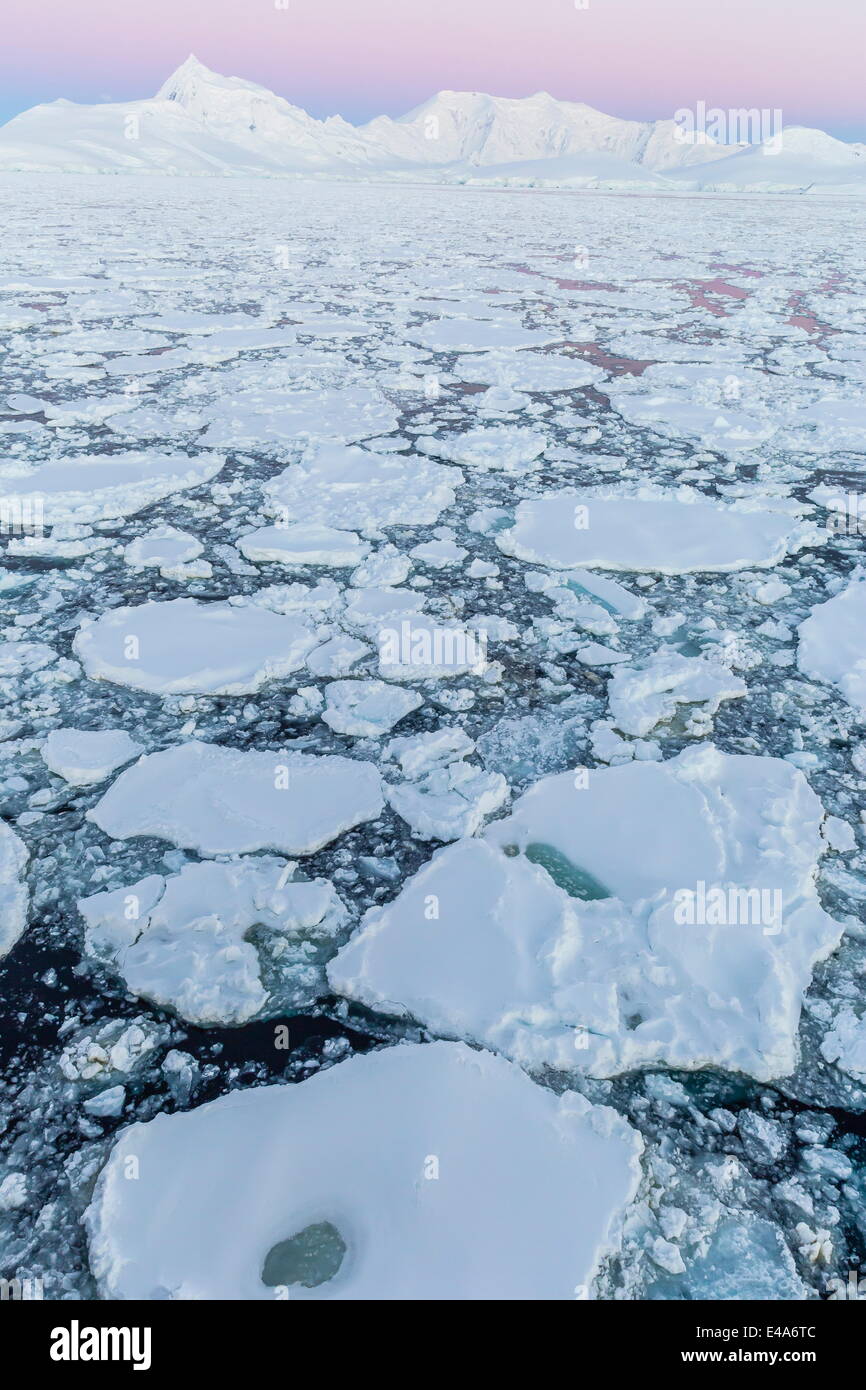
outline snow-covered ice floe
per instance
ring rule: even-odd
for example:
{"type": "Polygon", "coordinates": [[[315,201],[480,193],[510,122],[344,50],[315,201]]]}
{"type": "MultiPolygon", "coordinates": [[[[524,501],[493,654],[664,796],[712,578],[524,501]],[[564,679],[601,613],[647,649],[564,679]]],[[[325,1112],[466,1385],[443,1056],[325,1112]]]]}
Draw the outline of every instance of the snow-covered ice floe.
{"type": "Polygon", "coordinates": [[[641,1141],[628,1124],[609,1108],[590,1105],[581,1095],[544,1090],[500,1057],[443,1042],[420,1046],[407,1044],[353,1058],[296,1085],[271,1086],[232,1094],[196,1109],[131,1126],[122,1132],[101,1175],[87,1217],[91,1264],[103,1298],[273,1300],[276,1288],[297,1299],[572,1299],[586,1295],[603,1255],[618,1245],[622,1211],[637,1187],[641,1141]],[[124,1178],[129,1155],[137,1156],[138,1182],[124,1178]]]}
{"type": "Polygon", "coordinates": [[[270,850],[289,855],[312,854],[352,827],[377,817],[384,805],[379,774],[373,763],[336,756],[317,756],[283,748],[269,752],[235,749],[193,741],[143,757],[121,775],[87,815],[106,833],[118,839],[150,835],[209,856],[270,850]]]}
{"type": "Polygon", "coordinates": [[[866,573],[858,570],[849,583],[833,597],[812,609],[811,615],[799,626],[798,666],[808,677],[837,686],[848,703],[866,719],[866,573]]]}
{"type": "Polygon", "coordinates": [[[643,1065],[688,1068],[715,1065],[767,1080],[793,1070],[800,1008],[815,965],[837,948],[843,928],[821,908],[815,884],[823,809],[800,771],[781,759],[728,754],[704,744],[664,763],[649,762],[543,779],[519,800],[510,816],[491,825],[480,839],[464,839],[434,856],[391,904],[370,910],[360,930],[329,965],[333,988],[372,1007],[416,1017],[435,1033],[490,1046],[533,1070],[550,1067],[608,1077],[643,1065]]]}
{"type": "Polygon", "coordinates": [[[25,507],[34,496],[42,497],[46,521],[52,525],[67,521],[88,523],[105,519],[131,516],[155,502],[176,492],[198,487],[216,476],[223,468],[224,458],[210,452],[193,456],[140,452],[68,457],[61,462],[46,463],[25,474],[10,476],[8,468],[0,471],[0,485],[6,505],[25,507]]]}
{"type": "Polygon", "coordinates": [[[26,885],[22,880],[29,856],[26,846],[15,833],[4,821],[0,820],[0,959],[9,951],[25,930],[29,905],[29,893],[26,885]]]}
{"type": "Polygon", "coordinates": [[[362,531],[386,526],[431,524],[454,500],[454,489],[464,481],[459,469],[399,455],[377,454],[355,446],[321,445],[300,463],[294,464],[264,486],[267,510],[280,518],[280,525],[323,525],[362,531]]]}
{"type": "Polygon", "coordinates": [[[49,770],[75,786],[84,786],[103,781],[118,768],[131,761],[143,751],[142,746],[136,742],[124,730],[83,730],[71,728],[58,728],[49,734],[41,750],[43,759],[49,770]]]}
{"type": "Polygon", "coordinates": [[[207,602],[178,598],[165,603],[152,601],[139,606],[113,609],[95,620],[85,619],[72,645],[88,676],[159,694],[201,693],[231,695],[252,693],[269,680],[285,677],[301,668],[307,655],[319,644],[316,630],[298,617],[281,615],[257,606],[207,602]]]}
{"type": "Polygon", "coordinates": [[[705,571],[719,572],[771,567],[815,538],[815,527],[803,521],[797,511],[776,499],[751,499],[729,504],[685,490],[667,495],[649,490],[635,495],[571,490],[519,503],[514,526],[495,537],[500,550],[523,560],[565,569],[582,566],[620,571],[648,571],[671,575],[705,571]]]}
{"type": "Polygon", "coordinates": [[[296,879],[294,862],[263,856],[229,862],[188,864],[174,876],[153,875],[129,886],[80,900],[78,906],[86,924],[86,950],[118,971],[130,991],[201,1026],[242,1024],[256,1017],[271,1016],[309,1005],[324,989],[323,955],[349,918],[329,881],[296,879]]]}

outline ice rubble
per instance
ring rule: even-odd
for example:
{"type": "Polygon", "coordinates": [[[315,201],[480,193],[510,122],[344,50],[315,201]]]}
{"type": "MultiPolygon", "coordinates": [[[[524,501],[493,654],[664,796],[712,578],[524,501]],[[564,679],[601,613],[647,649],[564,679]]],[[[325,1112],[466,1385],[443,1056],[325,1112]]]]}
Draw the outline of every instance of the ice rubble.
{"type": "Polygon", "coordinates": [[[866,573],[858,570],[848,584],[835,596],[813,608],[809,616],[799,627],[798,666],[808,677],[837,686],[848,703],[866,719],[866,573]]]}
{"type": "Polygon", "coordinates": [[[518,426],[499,426],[473,429],[462,434],[418,439],[418,447],[421,452],[455,463],[464,464],[482,469],[500,469],[507,472],[521,472],[538,466],[537,462],[549,445],[549,441],[543,434],[518,426]]]}
{"type": "Polygon", "coordinates": [[[268,680],[286,677],[303,666],[306,657],[319,643],[318,632],[299,617],[281,615],[259,607],[178,598],[167,602],[150,601],[139,606],[114,608],[94,620],[85,618],[72,646],[88,676],[159,694],[185,694],[198,693],[235,695],[255,692],[268,680]]]}
{"type": "Polygon", "coordinates": [[[836,949],[843,930],[820,906],[815,885],[823,808],[801,773],[780,758],[725,754],[703,744],[665,763],[639,762],[584,774],[565,773],[539,782],[517,802],[510,816],[491,825],[480,839],[464,839],[433,857],[390,905],[370,910],[362,927],[328,967],[334,989],[386,1012],[406,1011],[437,1033],[490,1046],[535,1071],[547,1065],[607,1077],[640,1066],[698,1067],[714,1065],[767,1080],[793,1070],[800,1007],[815,964],[836,949]],[[725,910],[689,924],[682,919],[681,904],[697,906],[713,888],[723,889],[725,910]],[[761,911],[736,909],[732,889],[765,891],[761,911]]]}
{"type": "Polygon", "coordinates": [[[641,1142],[618,1114],[569,1092],[557,1097],[502,1059],[452,1043],[422,1045],[405,1044],[350,1059],[297,1085],[270,1086],[232,1094],[194,1110],[131,1126],[122,1132],[100,1177],[87,1217],[91,1265],[104,1299],[272,1299],[281,1286],[292,1299],[568,1299],[585,1296],[604,1253],[618,1243],[622,1209],[636,1189],[641,1142]],[[137,1157],[139,1181],[124,1181],[126,1159],[137,1157]]]}
{"type": "MultiPolygon", "coordinates": [[[[638,667],[617,664],[624,658],[618,652],[606,655],[618,665],[608,685],[609,711],[614,727],[623,733],[640,738],[652,731],[659,723],[668,721],[676,714],[678,705],[700,705],[700,711],[692,711],[685,730],[693,735],[705,733],[723,700],[742,697],[748,692],[745,682],[722,663],[699,657],[686,657],[676,651],[661,649],[638,667]]],[[[592,664],[600,664],[597,654],[592,664]]],[[[578,650],[576,656],[585,661],[578,650]]]]}
{"type": "Polygon", "coordinates": [[[502,774],[475,767],[464,760],[475,751],[475,743],[459,728],[444,728],[432,733],[393,739],[384,750],[386,759],[399,762],[403,779],[386,785],[386,796],[389,803],[419,839],[447,841],[474,834],[488,817],[503,805],[509,794],[508,783],[502,774]]]}
{"type": "Polygon", "coordinates": [[[294,880],[295,863],[267,856],[229,862],[189,864],[168,879],[154,874],[139,883],[79,900],[78,907],[86,923],[86,950],[119,971],[130,992],[172,1010],[198,1026],[234,1025],[308,1006],[324,987],[322,956],[349,918],[330,882],[294,880]]]}
{"type": "Polygon", "coordinates": [[[42,758],[49,770],[72,785],[85,786],[103,781],[113,772],[139,755],[144,749],[123,730],[85,730],[66,727],[51,730],[42,747],[42,758]]]}
{"type": "Polygon", "coordinates": [[[155,452],[126,453],[68,457],[60,462],[45,463],[25,474],[0,471],[0,483],[7,506],[25,507],[34,496],[42,497],[46,516],[52,525],[69,521],[83,523],[130,516],[173,493],[198,487],[216,476],[224,465],[224,457],[210,453],[168,456],[155,452]]]}
{"type": "Polygon", "coordinates": [[[270,850],[289,855],[312,854],[352,827],[377,817],[383,806],[380,775],[371,763],[338,756],[313,756],[282,747],[271,752],[240,750],[193,741],[146,756],[121,774],[87,816],[114,839],[151,835],[209,856],[270,850]]]}
{"type": "Polygon", "coordinates": [[[814,528],[779,500],[753,498],[731,505],[684,490],[668,495],[647,491],[634,495],[571,490],[521,502],[517,508],[515,526],[496,535],[496,544],[505,553],[527,561],[565,569],[581,566],[619,571],[647,571],[670,575],[707,571],[718,572],[770,567],[814,538],[814,528]]]}
{"type": "Polygon", "coordinates": [[[29,858],[27,847],[4,820],[0,820],[0,958],[7,954],[22,934],[27,924],[29,893],[26,885],[22,880],[29,858]]]}

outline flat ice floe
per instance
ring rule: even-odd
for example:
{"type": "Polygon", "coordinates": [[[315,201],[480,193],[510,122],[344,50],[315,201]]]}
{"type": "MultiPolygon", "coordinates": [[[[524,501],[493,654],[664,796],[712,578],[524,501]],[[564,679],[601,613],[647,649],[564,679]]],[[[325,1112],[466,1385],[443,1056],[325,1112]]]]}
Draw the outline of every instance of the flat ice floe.
{"type": "Polygon", "coordinates": [[[77,907],[86,921],[86,950],[118,971],[131,992],[200,1026],[235,1025],[311,1005],[324,986],[323,955],[349,918],[332,885],[325,880],[293,881],[294,863],[267,856],[224,863],[189,864],[174,876],[152,875],[141,882],[80,900],[77,907]]]}
{"type": "Polygon", "coordinates": [[[800,1005],[814,966],[837,947],[843,928],[822,910],[815,887],[823,809],[801,773],[782,759],[726,754],[704,744],[665,763],[647,762],[544,779],[517,802],[512,815],[491,825],[480,839],[464,839],[435,855],[391,904],[370,910],[361,928],[328,967],[334,990],[387,1012],[413,1015],[439,1036],[458,1037],[494,1048],[533,1070],[547,1066],[608,1077],[645,1065],[692,1068],[711,1065],[769,1080],[794,1069],[800,1005]]]}
{"type": "Polygon", "coordinates": [[[429,462],[424,458],[374,453],[354,446],[325,445],[266,484],[264,488],[267,510],[280,517],[280,525],[317,524],[362,531],[386,526],[409,525],[414,526],[435,522],[442,511],[454,503],[455,489],[464,481],[461,470],[429,462]]]}
{"type": "Polygon", "coordinates": [[[798,666],[808,677],[836,686],[850,705],[866,718],[866,573],[858,570],[844,589],[826,602],[816,606],[799,628],[798,666]]]}
{"type": "Polygon", "coordinates": [[[29,902],[29,892],[22,880],[29,856],[26,846],[5,821],[0,820],[0,958],[6,955],[22,934],[26,926],[29,902]]]}
{"type": "Polygon", "coordinates": [[[496,543],[503,552],[523,560],[564,569],[582,566],[620,571],[645,571],[671,575],[699,572],[723,572],[751,568],[769,568],[811,541],[816,529],[778,499],[754,499],[729,505],[685,490],[667,495],[649,491],[633,495],[574,490],[521,502],[517,508],[515,526],[496,535],[496,543]]]}
{"type": "Polygon", "coordinates": [[[324,439],[350,442],[392,432],[398,424],[398,418],[393,408],[380,392],[362,387],[345,386],[338,390],[260,391],[252,390],[241,392],[211,407],[210,414],[211,422],[201,441],[206,446],[242,447],[245,443],[259,448],[282,447],[291,442],[302,443],[324,439]]]}
{"type": "Polygon", "coordinates": [[[277,614],[259,606],[177,599],[166,602],[151,601],[139,606],[112,609],[95,620],[85,619],[72,645],[88,676],[159,694],[212,694],[235,695],[255,692],[268,680],[283,678],[302,667],[306,657],[319,643],[318,632],[299,617],[277,614]]]}
{"type": "Polygon", "coordinates": [[[0,486],[6,506],[26,507],[33,497],[42,497],[46,522],[52,525],[69,521],[84,523],[129,516],[173,493],[197,487],[215,477],[225,464],[223,456],[207,453],[192,456],[137,452],[122,454],[71,457],[60,462],[46,463],[23,475],[0,471],[0,486]]]}
{"type": "Polygon", "coordinates": [[[586,1294],[603,1255],[619,1243],[622,1210],[634,1194],[639,1176],[641,1139],[618,1114],[569,1091],[560,1096],[540,1087],[503,1059],[450,1043],[398,1046],[350,1059],[296,1085],[271,1086],[230,1094],[197,1109],[129,1126],[114,1145],[86,1215],[91,1264],[103,1298],[272,1300],[282,1289],[291,1300],[526,1299],[570,1300],[586,1294]],[[139,1181],[125,1181],[125,1164],[135,1154],[139,1181]]]}
{"type": "Polygon", "coordinates": [[[114,839],[150,835],[209,856],[270,850],[289,855],[312,854],[352,827],[377,817],[383,806],[380,775],[371,763],[338,756],[314,756],[283,748],[270,752],[238,750],[194,741],[143,757],[117,779],[87,816],[114,839]]]}
{"type": "Polygon", "coordinates": [[[102,781],[118,768],[129,762],[143,751],[142,746],[135,742],[124,730],[84,730],[67,727],[51,730],[42,747],[42,758],[49,770],[74,786],[90,785],[102,781]]]}
{"type": "Polygon", "coordinates": [[[251,561],[281,563],[292,566],[315,565],[337,568],[356,566],[366,557],[370,547],[353,532],[318,524],[290,524],[259,529],[240,538],[237,548],[251,561]]]}
{"type": "Polygon", "coordinates": [[[413,691],[409,691],[381,680],[349,680],[334,681],[325,688],[326,707],[322,715],[324,722],[337,733],[361,737],[380,737],[389,732],[400,720],[423,704],[422,697],[413,691]]]}

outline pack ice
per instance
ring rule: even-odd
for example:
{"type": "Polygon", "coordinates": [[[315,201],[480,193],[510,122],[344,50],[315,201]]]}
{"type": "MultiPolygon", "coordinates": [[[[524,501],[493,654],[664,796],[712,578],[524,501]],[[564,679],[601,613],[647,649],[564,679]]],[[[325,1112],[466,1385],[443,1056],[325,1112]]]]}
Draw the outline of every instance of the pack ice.
{"type": "Polygon", "coordinates": [[[436,1034],[490,1046],[535,1071],[548,1066],[607,1077],[641,1066],[720,1067],[768,1080],[793,1070],[801,1003],[815,964],[837,948],[843,929],[820,907],[815,884],[823,809],[800,771],[779,758],[727,754],[705,744],[664,763],[635,763],[588,773],[565,773],[540,781],[478,839],[464,839],[434,856],[391,904],[370,910],[361,928],[328,967],[334,990],[389,1013],[411,1014],[436,1034]]]}
{"type": "Polygon", "coordinates": [[[602,1255],[618,1244],[622,1209],[634,1193],[639,1173],[640,1138],[615,1112],[567,1091],[562,1096],[537,1086],[509,1062],[459,1044],[438,1042],[422,1046],[404,1044],[345,1061],[301,1083],[235,1092],[187,1113],[165,1114],[123,1130],[101,1175],[86,1218],[92,1267],[104,1299],[272,1300],[282,1290],[297,1299],[572,1299],[586,1296],[602,1255]],[[125,1180],[130,1155],[136,1155],[139,1181],[125,1180]]]}

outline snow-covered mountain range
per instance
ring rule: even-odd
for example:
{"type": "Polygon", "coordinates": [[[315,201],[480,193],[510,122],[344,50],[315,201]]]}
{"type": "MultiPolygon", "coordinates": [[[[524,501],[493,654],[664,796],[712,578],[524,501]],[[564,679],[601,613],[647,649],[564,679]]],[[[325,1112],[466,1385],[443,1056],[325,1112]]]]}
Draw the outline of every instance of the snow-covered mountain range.
{"type": "Polygon", "coordinates": [[[443,91],[401,118],[381,116],[358,128],[336,115],[321,122],[266,88],[239,78],[220,76],[190,56],[150,100],[82,106],[62,99],[27,110],[0,128],[0,171],[288,175],[408,178],[452,182],[572,187],[805,190],[811,188],[866,192],[866,146],[847,144],[819,130],[786,128],[780,153],[770,145],[724,145],[706,135],[686,142],[673,120],[637,122],[606,115],[582,103],[560,101],[545,93],[522,99],[443,91]]]}

